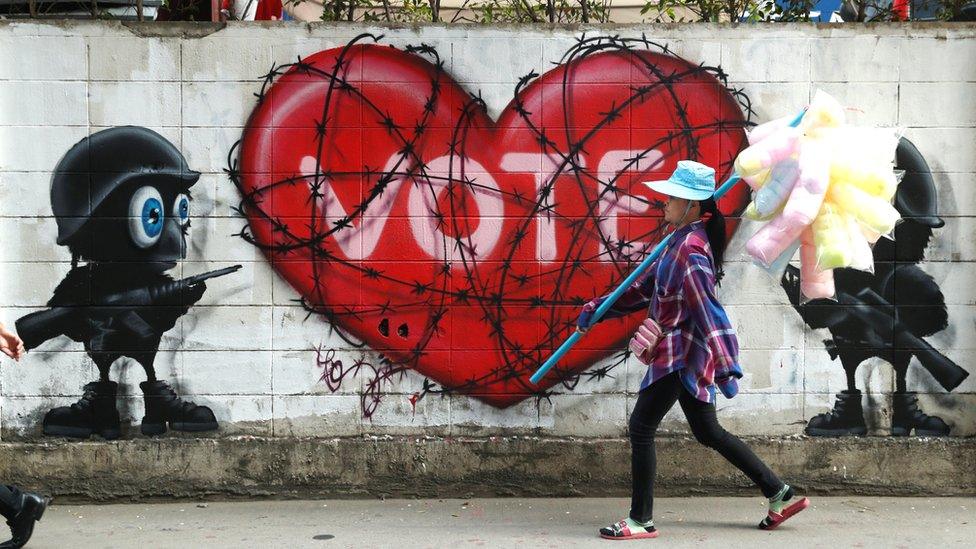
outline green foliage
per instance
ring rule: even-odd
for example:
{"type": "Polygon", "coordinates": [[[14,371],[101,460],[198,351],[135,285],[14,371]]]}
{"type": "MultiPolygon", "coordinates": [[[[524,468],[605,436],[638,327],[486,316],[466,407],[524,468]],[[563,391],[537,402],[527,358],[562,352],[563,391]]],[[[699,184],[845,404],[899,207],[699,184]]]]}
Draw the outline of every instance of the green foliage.
{"type": "MultiPolygon", "coordinates": [[[[465,0],[459,9],[441,11],[440,0],[325,0],[321,21],[405,22],[439,22],[489,24],[522,23],[549,23],[566,24],[611,22],[611,11],[610,0],[465,0]]],[[[298,5],[308,0],[285,0],[285,4],[298,5]]]]}
{"type": "Polygon", "coordinates": [[[486,24],[499,23],[557,23],[561,24],[600,23],[610,22],[611,8],[608,0],[469,0],[464,3],[467,13],[458,12],[458,16],[452,21],[486,24]]]}
{"type": "Polygon", "coordinates": [[[790,0],[786,6],[780,6],[773,0],[648,0],[640,12],[654,21],[699,22],[738,21],[742,22],[797,21],[809,21],[810,17],[809,13],[814,4],[814,0],[790,0]]]}

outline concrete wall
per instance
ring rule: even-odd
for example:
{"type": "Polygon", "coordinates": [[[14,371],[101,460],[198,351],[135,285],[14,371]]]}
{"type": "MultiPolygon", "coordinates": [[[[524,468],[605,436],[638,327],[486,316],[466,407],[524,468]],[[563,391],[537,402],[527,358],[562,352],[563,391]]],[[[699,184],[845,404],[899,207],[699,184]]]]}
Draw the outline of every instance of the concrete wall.
{"type": "MultiPolygon", "coordinates": [[[[627,440],[522,437],[460,438],[371,437],[338,439],[232,437],[217,439],[172,437],[159,440],[122,440],[111,443],[5,443],[0,446],[0,476],[44,493],[57,494],[59,501],[89,501],[178,499],[432,497],[626,497],[630,490],[630,449],[627,440]]],[[[972,439],[813,438],[787,437],[773,438],[747,437],[749,446],[782,477],[804,494],[936,495],[973,495],[976,484],[972,439]]],[[[760,497],[754,485],[716,452],[706,452],[691,437],[661,437],[658,442],[659,467],[655,487],[656,495],[734,495],[760,497]]]]}
{"type": "MultiPolygon", "coordinates": [[[[246,223],[233,210],[242,197],[224,171],[231,148],[240,138],[269,68],[344,44],[363,31],[385,35],[381,43],[399,46],[424,43],[437,49],[446,73],[470,93],[481,92],[493,119],[503,111],[520,76],[546,72],[581,35],[575,30],[498,29],[441,27],[369,28],[345,26],[233,25],[223,28],[153,25],[4,23],[0,31],[0,317],[10,327],[22,314],[42,308],[70,267],[70,253],[55,243],[56,227],[48,193],[53,169],[68,149],[87,135],[115,126],[136,125],[153,129],[181,150],[190,168],[203,173],[194,188],[186,258],[174,272],[188,275],[240,262],[243,271],[211,282],[205,296],[163,336],[156,364],[160,379],[172,380],[182,396],[212,408],[225,435],[341,437],[368,434],[466,436],[529,433],[541,436],[621,437],[644,367],[630,358],[600,380],[584,375],[573,389],[558,384],[547,398],[518,393],[504,408],[464,394],[430,392],[412,406],[411,395],[422,394],[425,377],[408,370],[385,378],[377,351],[355,349],[334,333],[322,315],[310,315],[295,301],[300,295],[257,248],[236,235],[246,223]],[[366,361],[359,374],[349,374],[334,391],[323,381],[316,350],[331,351],[347,366],[366,361]],[[372,410],[370,385],[376,382],[383,397],[372,410]]],[[[821,27],[784,25],[768,27],[636,27],[586,31],[634,37],[644,34],[692,62],[721,67],[733,87],[749,96],[758,122],[793,113],[822,88],[859,111],[853,115],[865,123],[902,126],[933,170],[944,227],[935,231],[921,267],[942,287],[949,325],[926,340],[967,371],[976,340],[976,186],[976,26],[821,27]]],[[[739,333],[745,377],[735,400],[719,399],[720,417],[729,430],[746,435],[800,434],[809,418],[831,408],[835,393],[845,388],[844,370],[824,350],[828,332],[808,329],[776,281],[743,259],[742,242],[755,228],[743,223],[737,231],[721,296],[739,333]]],[[[78,400],[84,383],[97,379],[97,369],[78,344],[63,337],[46,343],[19,362],[0,360],[0,422],[3,438],[37,438],[45,411],[78,400]]],[[[918,391],[921,409],[946,420],[955,436],[976,435],[976,375],[948,393],[916,364],[908,371],[908,389],[918,391]]],[[[889,364],[871,358],[857,371],[871,434],[888,435],[895,379],[889,364]]],[[[112,372],[125,392],[119,403],[126,423],[137,425],[143,415],[139,384],[145,377],[138,364],[120,361],[112,372]]],[[[455,354],[467,350],[463,331],[442,348],[455,354]]],[[[682,414],[675,408],[665,421],[668,429],[684,429],[682,414]]],[[[612,356],[586,370],[618,362],[612,356]]]]}

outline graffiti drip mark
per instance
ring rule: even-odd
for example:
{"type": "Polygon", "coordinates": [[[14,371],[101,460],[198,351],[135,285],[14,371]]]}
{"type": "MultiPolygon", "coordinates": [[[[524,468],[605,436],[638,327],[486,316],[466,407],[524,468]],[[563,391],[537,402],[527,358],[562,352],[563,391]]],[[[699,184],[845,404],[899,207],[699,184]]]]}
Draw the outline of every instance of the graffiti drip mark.
{"type": "MultiPolygon", "coordinates": [[[[518,80],[510,107],[541,155],[551,166],[531,190],[496,184],[474,157],[480,144],[473,142],[488,109],[480,94],[468,97],[453,114],[438,111],[450,82],[438,52],[429,45],[408,46],[401,51],[428,60],[432,69],[425,75],[423,107],[415,120],[390,111],[369,90],[369,81],[358,82],[349,76],[352,70],[367,71],[369,66],[354,65],[359,55],[383,37],[364,33],[340,49],[330,67],[306,60],[271,67],[257,96],[259,107],[282,77],[297,78],[321,100],[321,114],[311,122],[314,156],[302,158],[297,173],[253,185],[247,185],[237,156],[247,155],[247,135],[229,151],[227,173],[243,195],[236,212],[249,220],[237,235],[263,250],[275,264],[310,257],[306,290],[298,301],[308,314],[321,315],[349,346],[363,350],[353,365],[344,365],[333,349],[319,349],[316,363],[329,390],[337,391],[344,380],[363,374],[367,379],[362,392],[362,414],[369,418],[394,380],[408,370],[419,370],[426,376],[421,389],[409,398],[413,406],[428,394],[471,394],[496,406],[507,406],[532,395],[539,401],[559,392],[553,385],[572,392],[579,382],[614,378],[613,373],[629,357],[629,351],[618,352],[598,368],[584,368],[607,355],[597,350],[583,358],[584,366],[557,366],[548,389],[532,386],[527,377],[572,328],[576,307],[616,286],[664,234],[661,197],[649,196],[634,181],[653,178],[680,159],[713,160],[719,174],[729,173],[753,114],[749,98],[740,90],[730,88],[721,68],[688,63],[647,38],[581,37],[557,62],[564,68],[598,56],[623,57],[645,79],[586,119],[573,102],[573,70],[564,70],[559,85],[544,88],[542,108],[560,107],[563,119],[551,124],[541,123],[538,106],[526,102],[527,90],[539,84],[539,73],[531,72],[518,80]],[[378,237],[401,190],[412,194],[411,224],[420,219],[430,225],[411,225],[436,268],[426,277],[405,276],[393,268],[362,261],[382,243],[378,237]],[[486,369],[431,374],[430,357],[441,351],[436,342],[447,332],[453,307],[466,307],[488,335],[496,364],[486,369]],[[396,145],[384,167],[340,168],[342,148],[329,146],[329,139],[347,131],[341,119],[347,112],[334,107],[340,100],[360,106],[359,118],[396,145]],[[673,119],[671,126],[642,132],[641,143],[604,162],[590,159],[590,150],[636,108],[650,101],[664,101],[673,119]],[[686,95],[695,77],[709,79],[738,108],[704,121],[694,121],[686,95]],[[352,304],[336,303],[329,286],[337,272],[361,278],[364,297],[369,287],[382,287],[387,298],[352,304]],[[371,336],[345,326],[379,317],[384,319],[367,325],[388,339],[392,317],[397,333],[411,347],[391,349],[374,360],[366,352],[371,336]],[[302,216],[283,217],[275,208],[275,197],[305,187],[302,216]],[[491,238],[491,220],[484,215],[498,205],[520,214],[501,238],[491,238]],[[365,182],[359,199],[347,212],[333,183],[345,177],[365,182]],[[642,216],[640,229],[623,235],[606,219],[611,215],[642,216]],[[557,182],[582,196],[571,215],[562,211],[557,182]],[[587,266],[600,262],[610,267],[607,278],[593,278],[587,266]],[[424,311],[423,323],[410,326],[396,317],[424,311]],[[711,146],[734,135],[719,153],[703,152],[703,139],[711,146]],[[526,250],[535,244],[537,268],[526,268],[526,250]],[[516,327],[523,317],[539,318],[539,329],[516,327]],[[659,65],[660,55],[668,56],[680,69],[659,65]],[[443,154],[436,159],[427,154],[434,147],[443,154]],[[589,120],[581,129],[577,119],[589,120]],[[600,243],[595,251],[585,244],[600,243]]],[[[519,167],[524,158],[507,154],[498,164],[519,167]]],[[[742,204],[729,202],[722,208],[736,214],[742,204]]]]}

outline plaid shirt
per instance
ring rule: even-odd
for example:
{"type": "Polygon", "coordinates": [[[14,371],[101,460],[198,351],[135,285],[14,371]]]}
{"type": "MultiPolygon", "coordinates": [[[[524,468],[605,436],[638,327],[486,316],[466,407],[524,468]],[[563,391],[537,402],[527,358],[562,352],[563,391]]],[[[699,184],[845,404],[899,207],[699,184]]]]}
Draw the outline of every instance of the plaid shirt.
{"type": "MultiPolygon", "coordinates": [[[[679,229],[657,261],[608,310],[603,319],[618,317],[650,307],[650,316],[658,322],[664,335],[653,352],[648,370],[641,383],[641,391],[664,376],[679,370],[684,387],[699,400],[714,403],[716,383],[726,398],[733,398],[738,391],[737,378],[743,377],[738,362],[738,343],[735,333],[723,308],[716,298],[712,256],[703,222],[697,221],[679,229]]],[[[602,297],[590,302],[597,306],[607,297],[602,297]]]]}

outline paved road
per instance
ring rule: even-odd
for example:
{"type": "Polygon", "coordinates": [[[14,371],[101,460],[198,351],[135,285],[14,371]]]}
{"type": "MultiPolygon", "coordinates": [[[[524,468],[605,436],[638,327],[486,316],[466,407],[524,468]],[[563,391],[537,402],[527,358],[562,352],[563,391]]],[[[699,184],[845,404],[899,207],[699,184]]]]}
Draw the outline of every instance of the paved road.
{"type": "MultiPolygon", "coordinates": [[[[271,501],[51,506],[29,547],[41,548],[166,547],[328,547],[456,548],[461,547],[607,547],[608,542],[595,537],[598,527],[624,515],[627,501],[620,499],[479,499],[463,500],[271,501]]],[[[630,541],[628,545],[647,545],[736,547],[782,542],[781,547],[976,547],[976,498],[815,497],[811,507],[774,532],[759,531],[754,526],[766,512],[761,498],[702,498],[660,498],[656,503],[655,520],[662,535],[656,540],[630,541]]]]}

